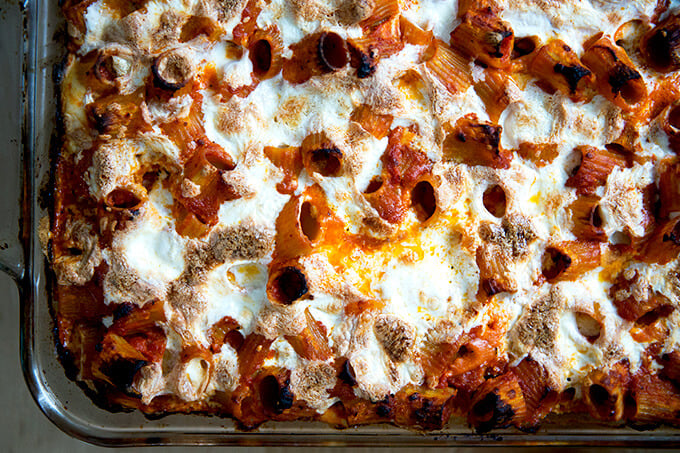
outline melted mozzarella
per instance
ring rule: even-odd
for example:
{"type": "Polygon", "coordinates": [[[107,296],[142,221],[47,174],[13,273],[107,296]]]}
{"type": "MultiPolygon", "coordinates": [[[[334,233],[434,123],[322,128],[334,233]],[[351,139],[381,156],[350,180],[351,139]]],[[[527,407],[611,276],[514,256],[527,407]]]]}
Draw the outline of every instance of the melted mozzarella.
{"type": "Polygon", "coordinates": [[[236,264],[228,263],[218,267],[209,273],[206,280],[203,293],[209,302],[206,311],[206,319],[208,327],[228,316],[238,322],[242,331],[245,336],[252,331],[258,314],[266,302],[265,288],[267,279],[266,269],[263,265],[251,263],[236,264]]]}
{"type": "Polygon", "coordinates": [[[557,335],[557,342],[559,346],[559,352],[564,364],[561,368],[564,372],[563,378],[569,382],[576,383],[585,377],[590,371],[598,366],[602,361],[603,354],[600,349],[589,342],[579,331],[575,314],[567,310],[559,320],[559,329],[557,335]]]}
{"type": "Polygon", "coordinates": [[[116,241],[121,249],[124,260],[137,275],[144,280],[152,282],[167,283],[179,277],[184,268],[184,254],[186,246],[186,240],[176,233],[171,215],[166,206],[172,199],[170,194],[162,189],[156,189],[150,193],[150,204],[145,211],[144,217],[136,228],[118,233],[116,241]]]}
{"type": "MultiPolygon", "coordinates": [[[[350,26],[339,26],[333,18],[334,13],[333,2],[329,2],[314,0],[307,2],[296,2],[292,3],[286,0],[272,0],[262,12],[258,15],[257,22],[258,27],[264,29],[275,27],[279,32],[284,49],[300,41],[306,36],[319,31],[332,31],[339,34],[344,38],[356,38],[361,36],[361,29],[358,25],[350,26]]],[[[289,56],[288,52],[284,52],[284,56],[289,56]]]]}
{"type": "Polygon", "coordinates": [[[421,341],[438,320],[453,318],[475,298],[479,276],[473,257],[459,249],[460,245],[440,228],[433,227],[423,231],[422,246],[409,248],[409,244],[402,244],[402,252],[387,250],[383,256],[383,263],[374,267],[374,272],[370,274],[369,280],[373,293],[387,303],[382,312],[395,314],[406,321],[415,325],[418,337],[421,341]]]}
{"type": "Polygon", "coordinates": [[[266,146],[298,145],[311,132],[325,131],[328,133],[345,131],[347,124],[347,120],[355,105],[350,93],[343,92],[339,87],[328,88],[311,80],[300,86],[290,86],[280,75],[259,83],[255,90],[244,100],[233,99],[239,104],[237,107],[244,117],[246,124],[233,128],[224,128],[224,118],[228,114],[215,98],[208,92],[204,93],[203,110],[208,138],[223,146],[233,156],[238,156],[249,143],[259,143],[266,146]],[[338,95],[327,96],[323,93],[329,89],[338,95]]]}
{"type": "Polygon", "coordinates": [[[572,382],[581,380],[589,372],[598,367],[606,365],[604,351],[608,350],[618,359],[627,358],[633,371],[637,370],[640,365],[642,353],[646,347],[646,343],[638,343],[631,337],[629,324],[618,316],[617,310],[608,296],[608,291],[611,284],[603,281],[599,277],[600,269],[596,269],[585,274],[578,282],[562,282],[559,287],[567,302],[566,310],[560,320],[560,328],[557,338],[557,343],[564,366],[560,368],[565,378],[570,377],[572,382]],[[601,329],[600,338],[592,345],[579,331],[573,312],[583,311],[583,305],[595,311],[590,315],[601,321],[601,329]]]}
{"type": "Polygon", "coordinates": [[[401,14],[414,24],[426,30],[432,30],[435,36],[445,41],[449,41],[449,36],[457,24],[458,2],[447,0],[422,0],[420,1],[410,2],[407,7],[401,14]]]}
{"type": "Polygon", "coordinates": [[[272,344],[270,348],[274,353],[272,357],[265,359],[263,366],[278,367],[286,368],[292,370],[298,367],[299,361],[298,356],[288,341],[283,338],[279,337],[272,344]]]}
{"type": "Polygon", "coordinates": [[[507,0],[501,3],[501,18],[510,24],[516,36],[520,37],[529,36],[537,36],[545,42],[552,38],[562,39],[578,53],[582,52],[582,44],[590,37],[602,31],[607,35],[613,35],[618,26],[632,19],[648,19],[653,15],[657,2],[652,0],[622,1],[578,1],[548,2],[537,0],[526,1],[522,0],[507,0]]]}
{"type": "Polygon", "coordinates": [[[255,196],[247,198],[245,197],[226,202],[220,206],[218,225],[223,226],[235,226],[249,219],[258,224],[273,228],[278,214],[289,198],[279,193],[273,184],[276,179],[273,174],[273,167],[262,161],[260,166],[251,167],[245,173],[248,182],[256,192],[255,196]]]}

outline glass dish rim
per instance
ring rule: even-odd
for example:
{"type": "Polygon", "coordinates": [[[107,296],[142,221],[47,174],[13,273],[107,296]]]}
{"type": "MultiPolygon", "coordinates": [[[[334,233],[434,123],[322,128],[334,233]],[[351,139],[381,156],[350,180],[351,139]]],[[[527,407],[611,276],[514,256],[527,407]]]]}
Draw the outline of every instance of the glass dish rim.
{"type": "MultiPolygon", "coordinates": [[[[419,433],[392,426],[376,425],[339,430],[320,423],[296,422],[267,426],[251,432],[241,432],[212,423],[207,427],[174,424],[176,418],[183,420],[209,419],[199,415],[174,415],[155,421],[141,419],[139,414],[129,414],[142,423],[138,428],[119,426],[96,426],[88,422],[87,415],[69,409],[70,403],[60,400],[52,389],[49,372],[40,367],[40,347],[45,348],[36,329],[40,328],[39,310],[45,283],[44,261],[38,241],[40,175],[45,173],[45,160],[39,169],[37,158],[47,153],[45,137],[47,119],[44,94],[54,88],[51,73],[51,61],[46,48],[52,38],[50,32],[57,27],[48,12],[56,7],[56,0],[24,0],[22,7],[23,30],[22,129],[23,168],[16,174],[21,174],[21,211],[19,243],[23,248],[23,260],[0,252],[0,269],[13,277],[17,282],[21,307],[21,327],[20,338],[21,362],[25,380],[36,403],[49,420],[68,435],[93,444],[107,446],[178,445],[239,445],[378,446],[575,445],[680,446],[680,430],[665,427],[653,431],[641,432],[619,427],[605,427],[589,424],[586,431],[564,431],[565,423],[552,430],[550,421],[538,433],[530,434],[511,429],[495,431],[489,434],[475,434],[468,428],[454,432],[419,433]]],[[[230,424],[229,419],[218,419],[226,425],[230,424]]],[[[90,401],[91,409],[101,410],[90,401]]],[[[59,363],[58,371],[64,372],[59,363]]]]}

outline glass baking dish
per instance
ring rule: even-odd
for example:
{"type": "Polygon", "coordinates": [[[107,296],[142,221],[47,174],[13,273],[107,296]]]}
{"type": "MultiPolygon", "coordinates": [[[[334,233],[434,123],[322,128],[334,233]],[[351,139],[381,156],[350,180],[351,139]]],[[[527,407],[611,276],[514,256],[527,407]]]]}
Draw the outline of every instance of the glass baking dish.
{"type": "Polygon", "coordinates": [[[37,232],[39,219],[47,214],[41,203],[44,188],[49,186],[50,150],[56,136],[56,99],[53,69],[63,57],[64,27],[57,0],[26,0],[23,6],[23,81],[22,86],[23,156],[6,156],[3,169],[5,186],[12,186],[0,203],[6,215],[0,222],[0,269],[16,279],[21,301],[21,357],[25,379],[38,406],[53,423],[73,437],[96,444],[110,446],[151,445],[292,445],[440,446],[497,445],[626,445],[663,446],[680,445],[680,430],[664,427],[646,431],[582,422],[578,416],[549,418],[537,433],[529,434],[514,430],[500,430],[484,435],[474,434],[463,420],[454,421],[443,431],[425,434],[383,425],[336,430],[320,423],[301,422],[267,424],[252,432],[238,432],[231,420],[197,415],[173,415],[151,421],[139,413],[112,413],[97,407],[77,384],[69,380],[57,358],[53,335],[45,260],[40,249],[37,232]]]}

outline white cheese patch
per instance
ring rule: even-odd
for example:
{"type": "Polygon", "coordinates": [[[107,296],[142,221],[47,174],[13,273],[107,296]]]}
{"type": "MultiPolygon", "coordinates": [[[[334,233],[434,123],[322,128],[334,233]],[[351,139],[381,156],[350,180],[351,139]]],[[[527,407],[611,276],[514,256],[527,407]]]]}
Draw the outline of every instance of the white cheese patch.
{"type": "Polygon", "coordinates": [[[114,12],[106,6],[104,0],[100,0],[91,4],[85,12],[84,17],[85,25],[86,29],[85,38],[80,50],[81,54],[85,54],[95,48],[103,45],[104,41],[104,34],[109,28],[113,26],[115,19],[114,12]]]}
{"type": "Polygon", "coordinates": [[[256,224],[264,225],[273,229],[277,218],[280,211],[288,200],[289,196],[280,194],[276,189],[277,175],[274,171],[274,167],[267,160],[263,160],[257,165],[243,170],[246,178],[256,192],[253,197],[243,197],[223,203],[220,207],[218,225],[225,227],[238,225],[248,218],[256,224]]]}
{"type": "Polygon", "coordinates": [[[233,99],[245,118],[245,124],[236,131],[220,129],[222,108],[209,91],[204,93],[203,109],[207,137],[219,144],[233,156],[238,156],[248,144],[253,143],[276,147],[285,145],[299,146],[304,138],[311,133],[324,131],[331,135],[345,131],[349,117],[355,106],[350,93],[341,92],[339,87],[335,87],[333,96],[326,96],[326,90],[331,89],[312,80],[294,87],[287,83],[279,76],[260,82],[256,88],[245,100],[233,99]]]}
{"type": "Polygon", "coordinates": [[[271,344],[270,348],[274,353],[273,357],[265,359],[263,366],[278,367],[285,368],[291,370],[296,369],[300,361],[295,351],[286,339],[279,337],[271,344]]]}
{"type": "Polygon", "coordinates": [[[622,123],[617,120],[616,109],[603,96],[595,96],[590,103],[575,103],[559,92],[549,95],[533,83],[529,83],[516,101],[511,103],[501,116],[499,123],[503,126],[501,145],[507,148],[518,148],[521,143],[558,143],[560,151],[570,150],[579,145],[586,145],[601,147],[617,138],[622,123]]]}
{"type": "Polygon", "coordinates": [[[582,44],[590,37],[602,31],[607,35],[613,35],[619,25],[632,19],[643,19],[651,17],[657,4],[656,0],[620,1],[578,1],[548,2],[537,0],[526,1],[522,0],[505,0],[499,5],[502,9],[500,14],[501,18],[509,23],[517,37],[538,36],[544,42],[554,38],[561,39],[580,54],[582,50],[582,44]]]}
{"type": "Polygon", "coordinates": [[[206,311],[206,321],[208,326],[212,326],[226,316],[230,317],[239,323],[242,332],[245,336],[253,330],[257,315],[266,302],[265,288],[267,280],[266,268],[263,264],[249,263],[243,263],[239,264],[227,263],[216,268],[209,273],[203,287],[203,293],[209,302],[206,311]]]}
{"type": "Polygon", "coordinates": [[[474,258],[459,249],[460,245],[442,231],[433,228],[422,233],[425,237],[422,257],[409,256],[418,252],[408,252],[408,244],[403,244],[405,248],[404,255],[391,258],[389,249],[383,257],[384,264],[377,266],[371,277],[371,290],[381,299],[387,303],[382,312],[395,314],[415,325],[418,337],[422,341],[429,330],[440,320],[449,319],[475,299],[479,277],[478,270],[474,258]],[[408,255],[414,262],[403,262],[408,255]]]}
{"type": "Polygon", "coordinates": [[[570,377],[572,382],[577,382],[594,369],[604,364],[604,348],[613,351],[615,357],[628,359],[633,373],[640,366],[641,355],[647,344],[636,342],[629,333],[629,323],[623,320],[618,316],[616,308],[608,296],[608,291],[612,283],[603,282],[599,277],[601,267],[583,275],[580,281],[570,282],[561,282],[559,286],[560,292],[567,302],[565,313],[562,317],[557,342],[560,354],[566,365],[562,369],[565,378],[570,377]],[[600,337],[592,346],[579,331],[575,318],[567,312],[583,311],[601,321],[601,330],[600,337]],[[611,345],[617,345],[613,350],[611,345]],[[587,312],[591,310],[594,314],[587,312]]]}
{"type": "Polygon", "coordinates": [[[231,59],[227,57],[227,47],[231,45],[225,42],[217,42],[210,50],[205,60],[214,64],[220,78],[225,84],[234,89],[253,84],[252,74],[253,66],[246,49],[240,59],[231,59]]]}
{"type": "Polygon", "coordinates": [[[450,38],[450,34],[459,22],[456,18],[458,11],[458,2],[447,0],[421,0],[408,3],[406,9],[402,11],[402,15],[414,24],[426,30],[431,30],[436,37],[448,42],[450,38]]]}
{"type": "MultiPolygon", "coordinates": [[[[312,0],[308,2],[290,2],[286,0],[271,0],[258,16],[257,21],[258,28],[266,29],[273,26],[277,28],[284,48],[288,48],[292,45],[300,41],[306,36],[319,31],[331,31],[337,33],[344,38],[356,38],[361,36],[361,29],[358,25],[350,26],[338,26],[337,21],[333,20],[335,11],[334,3],[321,0],[312,0]]],[[[284,56],[288,57],[289,53],[284,51],[284,56]]]]}
{"type": "Polygon", "coordinates": [[[117,242],[122,249],[123,257],[128,265],[142,278],[149,281],[166,283],[178,278],[184,268],[184,255],[186,240],[177,234],[165,203],[169,195],[164,189],[157,189],[150,194],[150,207],[145,212],[143,221],[138,223],[136,228],[118,233],[117,242]]]}
{"type": "Polygon", "coordinates": [[[124,256],[129,265],[140,274],[156,280],[172,280],[179,276],[183,268],[182,243],[171,231],[164,227],[160,229],[147,221],[143,227],[129,234],[121,243],[125,249],[124,256]]]}
{"type": "Polygon", "coordinates": [[[563,368],[565,375],[561,377],[570,380],[567,382],[575,383],[583,379],[588,373],[599,365],[602,361],[603,355],[601,349],[590,343],[587,338],[582,335],[579,330],[574,312],[567,311],[559,318],[559,328],[556,339],[559,349],[559,353],[564,364],[563,368]]]}

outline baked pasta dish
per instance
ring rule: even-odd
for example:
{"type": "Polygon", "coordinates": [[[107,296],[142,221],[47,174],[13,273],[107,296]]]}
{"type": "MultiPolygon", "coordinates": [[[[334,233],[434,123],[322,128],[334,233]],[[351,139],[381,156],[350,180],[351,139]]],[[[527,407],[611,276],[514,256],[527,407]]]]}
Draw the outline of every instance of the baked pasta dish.
{"type": "Polygon", "coordinates": [[[680,3],[661,0],[66,0],[62,8],[68,27],[67,55],[61,74],[61,146],[54,159],[52,214],[42,222],[42,236],[53,273],[53,308],[58,351],[69,375],[107,407],[140,410],[145,414],[202,413],[231,417],[245,430],[271,420],[319,420],[337,427],[383,422],[428,432],[462,419],[478,432],[509,427],[534,431],[548,414],[579,413],[594,421],[645,427],[680,423],[680,3]]]}

